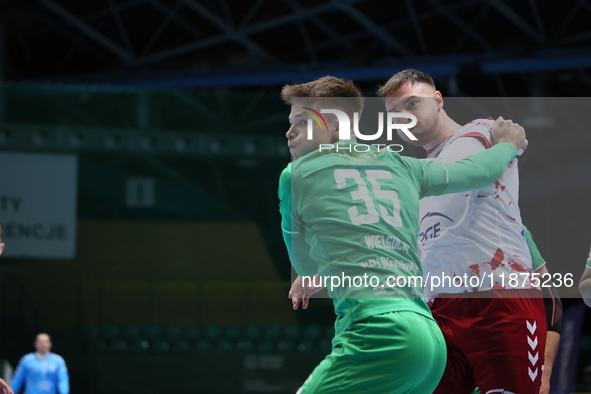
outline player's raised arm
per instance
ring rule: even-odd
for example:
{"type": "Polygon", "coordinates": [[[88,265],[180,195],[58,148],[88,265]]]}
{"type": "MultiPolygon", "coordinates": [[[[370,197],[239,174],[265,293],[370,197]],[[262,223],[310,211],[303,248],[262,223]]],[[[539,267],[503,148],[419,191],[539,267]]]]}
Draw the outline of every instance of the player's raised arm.
{"type": "Polygon", "coordinates": [[[493,147],[454,163],[448,164],[434,162],[403,159],[408,161],[411,167],[419,165],[419,177],[421,185],[421,198],[429,196],[453,193],[482,188],[492,183],[502,176],[507,166],[517,156],[517,150],[525,143],[525,131],[521,126],[511,121],[506,121],[499,118],[500,125],[493,130],[493,138],[496,143],[493,147]]]}

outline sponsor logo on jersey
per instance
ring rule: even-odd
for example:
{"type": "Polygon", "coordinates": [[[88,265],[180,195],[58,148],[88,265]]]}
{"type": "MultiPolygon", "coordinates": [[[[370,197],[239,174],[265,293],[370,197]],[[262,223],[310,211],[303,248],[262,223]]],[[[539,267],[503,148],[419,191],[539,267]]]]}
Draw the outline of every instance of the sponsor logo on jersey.
{"type": "Polygon", "coordinates": [[[409,246],[398,238],[394,236],[372,235],[364,236],[367,247],[371,249],[386,249],[407,251],[409,250],[409,246]]]}
{"type": "MultiPolygon", "coordinates": [[[[439,237],[441,231],[440,226],[441,228],[441,222],[439,221],[426,229],[420,232],[418,239],[422,245],[427,239],[434,239],[439,237]]],[[[455,221],[448,216],[442,213],[438,212],[429,212],[424,215],[421,219],[419,223],[420,225],[426,218],[433,217],[441,217],[453,223],[455,221]]]]}

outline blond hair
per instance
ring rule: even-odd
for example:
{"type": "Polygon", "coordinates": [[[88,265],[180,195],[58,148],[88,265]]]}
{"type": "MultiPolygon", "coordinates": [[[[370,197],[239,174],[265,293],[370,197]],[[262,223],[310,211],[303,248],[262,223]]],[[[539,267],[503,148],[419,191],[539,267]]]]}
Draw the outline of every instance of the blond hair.
{"type": "Polygon", "coordinates": [[[351,117],[354,112],[361,113],[363,108],[363,99],[360,89],[350,80],[330,76],[326,76],[313,81],[302,84],[286,85],[282,88],[281,97],[286,103],[292,104],[292,98],[304,98],[308,102],[313,103],[315,98],[348,98],[344,100],[330,100],[331,104],[335,107],[342,110],[351,117]]]}

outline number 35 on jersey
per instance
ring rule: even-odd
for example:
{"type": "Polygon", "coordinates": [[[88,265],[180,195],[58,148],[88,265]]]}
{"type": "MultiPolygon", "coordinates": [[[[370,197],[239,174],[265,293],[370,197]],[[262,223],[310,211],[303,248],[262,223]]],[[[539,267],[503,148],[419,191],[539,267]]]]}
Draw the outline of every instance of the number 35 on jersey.
{"type": "Polygon", "coordinates": [[[356,182],[358,189],[351,192],[350,194],[353,201],[362,201],[365,206],[366,213],[360,214],[358,208],[358,204],[353,206],[348,209],[348,213],[352,223],[356,225],[373,224],[383,220],[387,223],[395,227],[400,227],[403,225],[400,213],[400,204],[397,192],[393,190],[383,190],[379,180],[385,180],[392,179],[392,175],[389,171],[381,170],[370,170],[360,171],[356,169],[338,169],[333,172],[338,190],[344,188],[347,184],[347,179],[351,179],[356,182]],[[370,188],[367,187],[369,182],[370,188]]]}

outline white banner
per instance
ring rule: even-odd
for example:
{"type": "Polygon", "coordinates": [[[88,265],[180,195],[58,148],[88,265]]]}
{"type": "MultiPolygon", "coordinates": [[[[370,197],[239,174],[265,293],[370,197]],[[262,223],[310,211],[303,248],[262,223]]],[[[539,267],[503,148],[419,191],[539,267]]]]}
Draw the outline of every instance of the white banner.
{"type": "Polygon", "coordinates": [[[2,240],[5,245],[3,257],[65,258],[70,259],[75,257],[76,250],[77,174],[78,163],[76,155],[11,153],[0,153],[0,222],[3,231],[2,240]]]}

